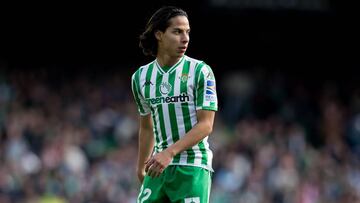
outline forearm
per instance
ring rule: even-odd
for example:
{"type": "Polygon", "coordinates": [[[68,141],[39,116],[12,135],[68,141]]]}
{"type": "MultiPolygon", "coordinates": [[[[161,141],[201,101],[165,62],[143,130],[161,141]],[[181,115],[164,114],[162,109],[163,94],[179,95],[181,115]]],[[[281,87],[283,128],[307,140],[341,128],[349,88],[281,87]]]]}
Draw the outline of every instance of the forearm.
{"type": "Polygon", "coordinates": [[[200,122],[195,125],[186,135],[170,146],[166,149],[171,155],[173,157],[178,154],[187,149],[197,144],[212,132],[212,123],[202,122],[200,122]]]}
{"type": "Polygon", "coordinates": [[[197,124],[180,139],[166,149],[156,154],[146,163],[145,170],[150,177],[156,177],[160,175],[166,167],[170,164],[173,157],[185,150],[197,144],[212,132],[212,128],[215,114],[216,113],[212,111],[200,110],[197,113],[197,120],[198,120],[197,124]]]}
{"type": "Polygon", "coordinates": [[[154,144],[154,139],[152,130],[149,129],[143,130],[140,129],[139,134],[139,138],[138,142],[139,146],[138,151],[138,170],[144,170],[145,163],[150,157],[153,150],[154,144]]]}

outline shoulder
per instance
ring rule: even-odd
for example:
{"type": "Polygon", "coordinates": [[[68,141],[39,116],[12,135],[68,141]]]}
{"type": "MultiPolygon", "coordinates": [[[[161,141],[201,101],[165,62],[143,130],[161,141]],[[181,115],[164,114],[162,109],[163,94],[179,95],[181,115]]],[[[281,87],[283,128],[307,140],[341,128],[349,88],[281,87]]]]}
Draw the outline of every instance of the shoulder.
{"type": "Polygon", "coordinates": [[[195,71],[199,71],[204,72],[202,71],[206,70],[204,71],[209,70],[211,71],[211,68],[205,61],[189,57],[190,56],[185,56],[185,60],[191,62],[189,63],[195,67],[195,71]]]}
{"type": "Polygon", "coordinates": [[[140,76],[141,72],[142,72],[147,69],[148,69],[150,65],[154,63],[154,61],[153,61],[149,63],[141,66],[136,69],[132,75],[132,80],[134,80],[136,76],[140,76]]]}
{"type": "Polygon", "coordinates": [[[200,65],[200,64],[204,64],[204,61],[190,57],[185,55],[185,61],[191,62],[190,63],[190,64],[195,66],[196,67],[200,65]]]}
{"type": "Polygon", "coordinates": [[[196,59],[186,56],[185,55],[185,60],[190,62],[191,65],[193,65],[196,78],[197,77],[201,74],[206,75],[213,74],[213,72],[211,68],[207,63],[202,60],[196,59]]]}

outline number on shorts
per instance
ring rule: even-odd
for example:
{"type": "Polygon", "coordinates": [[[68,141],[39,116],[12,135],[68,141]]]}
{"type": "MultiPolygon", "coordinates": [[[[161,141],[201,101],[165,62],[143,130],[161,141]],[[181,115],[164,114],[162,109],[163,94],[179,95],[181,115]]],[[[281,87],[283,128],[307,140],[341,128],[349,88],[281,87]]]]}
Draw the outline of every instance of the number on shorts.
{"type": "Polygon", "coordinates": [[[148,200],[151,194],[152,193],[150,189],[148,188],[143,189],[143,187],[141,187],[141,189],[139,197],[139,199],[142,194],[143,194],[145,195],[141,198],[140,203],[142,203],[147,200],[148,200]]]}

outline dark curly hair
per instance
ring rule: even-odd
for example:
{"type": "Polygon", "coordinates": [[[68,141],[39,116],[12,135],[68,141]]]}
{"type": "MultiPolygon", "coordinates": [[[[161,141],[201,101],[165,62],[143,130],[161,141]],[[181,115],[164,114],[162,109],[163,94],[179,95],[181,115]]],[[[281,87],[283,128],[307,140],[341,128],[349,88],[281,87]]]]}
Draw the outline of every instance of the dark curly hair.
{"type": "Polygon", "coordinates": [[[146,55],[150,55],[156,57],[158,47],[157,40],[155,37],[155,32],[159,30],[163,32],[168,28],[170,19],[177,16],[184,16],[188,17],[187,13],[183,10],[179,8],[172,6],[164,6],[156,11],[149,20],[146,25],[145,30],[140,36],[140,38],[139,47],[142,48],[144,54],[146,55]]]}

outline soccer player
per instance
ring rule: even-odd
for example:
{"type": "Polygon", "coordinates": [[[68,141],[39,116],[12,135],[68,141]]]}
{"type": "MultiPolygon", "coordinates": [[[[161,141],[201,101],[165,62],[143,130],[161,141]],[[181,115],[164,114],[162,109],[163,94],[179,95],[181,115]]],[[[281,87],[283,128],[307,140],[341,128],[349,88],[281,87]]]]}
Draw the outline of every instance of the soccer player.
{"type": "Polygon", "coordinates": [[[205,203],[209,202],[209,195],[211,186],[212,164],[213,155],[208,143],[208,136],[212,131],[215,114],[217,110],[217,97],[215,85],[215,78],[212,70],[205,62],[188,57],[185,52],[189,44],[190,27],[187,13],[179,8],[169,6],[161,8],[154,13],[148,22],[144,31],[140,37],[140,45],[145,55],[151,55],[155,57],[154,61],[140,67],[132,76],[132,90],[140,115],[139,144],[137,174],[142,185],[138,197],[138,203],[157,202],[164,202],[205,203]]]}

